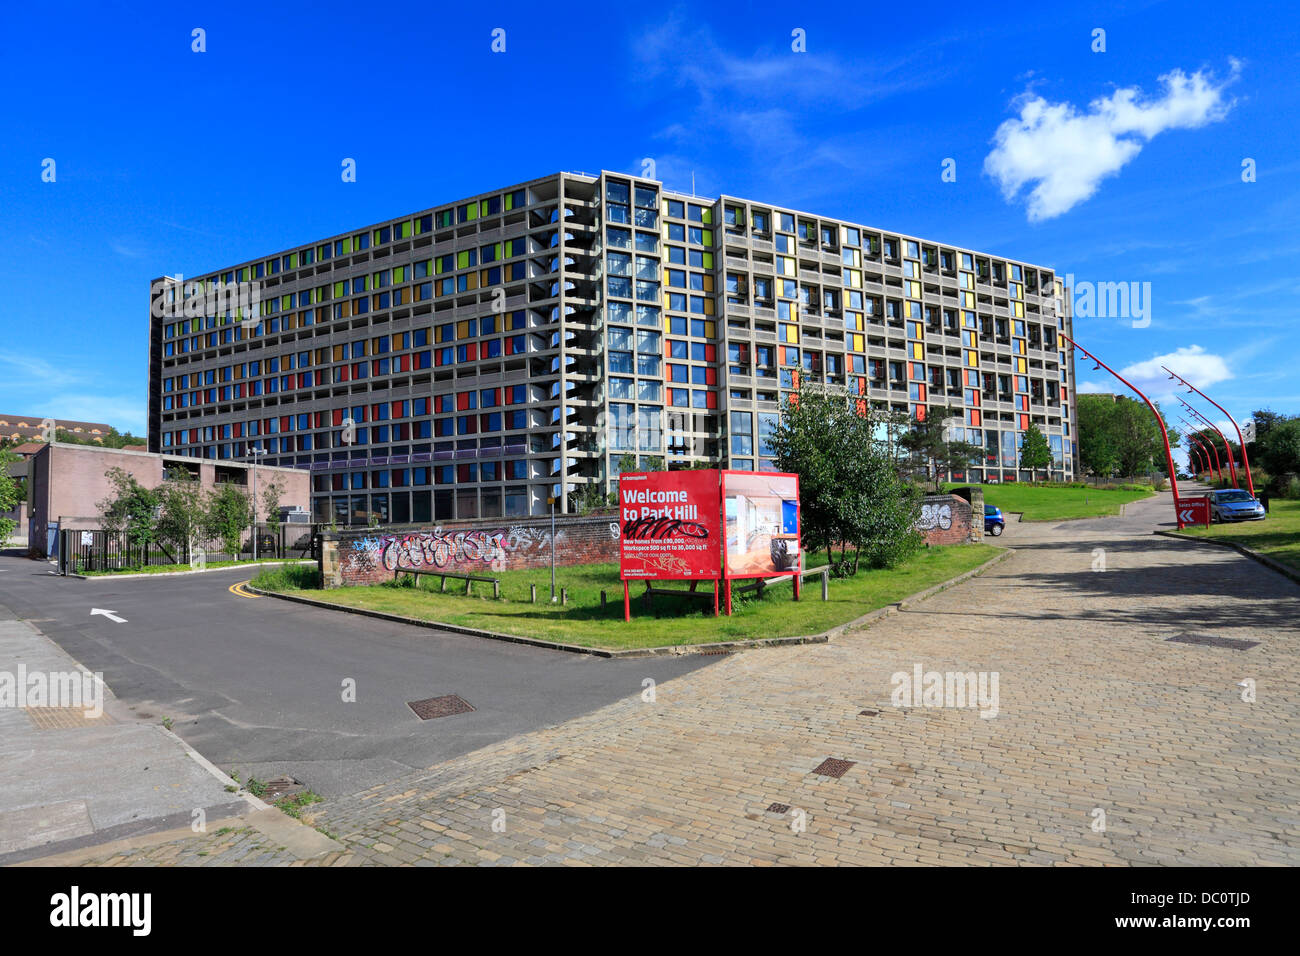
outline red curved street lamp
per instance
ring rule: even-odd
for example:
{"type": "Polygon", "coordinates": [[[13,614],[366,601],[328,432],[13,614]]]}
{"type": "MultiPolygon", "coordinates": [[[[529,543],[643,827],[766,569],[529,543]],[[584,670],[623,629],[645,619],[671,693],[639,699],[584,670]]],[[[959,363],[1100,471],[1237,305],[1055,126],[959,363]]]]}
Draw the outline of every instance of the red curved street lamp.
{"type": "MultiPolygon", "coordinates": [[[[1234,487],[1240,487],[1235,466],[1234,456],[1230,444],[1220,429],[1179,396],[1175,396],[1179,402],[1193,414],[1197,419],[1216,433],[1224,443],[1226,456],[1229,462],[1232,481],[1234,487]]],[[[1210,444],[1214,446],[1211,439],[1210,444]]]]}
{"type": "Polygon", "coordinates": [[[1253,481],[1244,439],[1240,427],[1234,418],[1220,405],[1167,367],[1161,366],[1169,374],[1171,379],[1175,379],[1193,392],[1200,395],[1222,412],[1232,423],[1237,432],[1249,489],[1251,496],[1255,496],[1253,481]]]}
{"type": "Polygon", "coordinates": [[[1183,418],[1183,420],[1189,429],[1188,438],[1199,446],[1208,462],[1210,454],[1213,451],[1214,472],[1218,480],[1222,481],[1222,473],[1216,449],[1212,442],[1209,445],[1209,451],[1206,450],[1206,444],[1201,441],[1195,434],[1195,428],[1183,418]]]}
{"type": "Polygon", "coordinates": [[[1191,461],[1196,467],[1196,471],[1197,475],[1206,473],[1207,467],[1203,452],[1197,447],[1189,447],[1189,457],[1193,455],[1196,457],[1191,461]]]}
{"type": "MultiPolygon", "coordinates": [[[[1072,348],[1076,348],[1095,363],[1095,368],[1103,368],[1140,397],[1149,407],[1160,429],[1165,449],[1169,477],[1174,500],[1176,513],[1179,513],[1180,497],[1177,482],[1177,473],[1174,464],[1166,425],[1161,414],[1148,397],[1129,382],[1063,332],[1057,332],[1058,336],[1066,341],[1072,348]]],[[[1185,527],[1180,514],[1178,520],[1178,529],[1185,527]]]]}
{"type": "Polygon", "coordinates": [[[1207,455],[1203,447],[1194,437],[1188,436],[1196,445],[1189,450],[1196,454],[1198,462],[1198,474],[1207,474],[1211,472],[1207,455]]]}

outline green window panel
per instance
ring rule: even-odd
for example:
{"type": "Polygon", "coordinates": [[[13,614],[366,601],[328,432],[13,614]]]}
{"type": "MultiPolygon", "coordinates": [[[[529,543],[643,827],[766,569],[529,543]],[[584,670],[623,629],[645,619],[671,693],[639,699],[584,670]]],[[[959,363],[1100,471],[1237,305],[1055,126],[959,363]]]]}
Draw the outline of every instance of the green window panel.
{"type": "Polygon", "coordinates": [[[290,307],[290,295],[283,295],[281,298],[281,310],[288,310],[290,307]]]}
{"type": "Polygon", "coordinates": [[[503,208],[507,211],[514,209],[514,193],[504,195],[504,203],[503,208]]]}
{"type": "Polygon", "coordinates": [[[299,257],[297,253],[293,253],[289,255],[290,264],[290,268],[295,269],[298,267],[299,257]]]}
{"type": "Polygon", "coordinates": [[[400,224],[398,227],[399,238],[409,238],[412,234],[412,221],[408,220],[400,224]]]}
{"type": "Polygon", "coordinates": [[[333,288],[333,294],[334,298],[342,298],[345,294],[345,282],[339,281],[334,283],[333,288]]]}
{"type": "Polygon", "coordinates": [[[353,246],[353,239],[350,237],[343,241],[343,254],[348,254],[352,252],[353,246]]]}

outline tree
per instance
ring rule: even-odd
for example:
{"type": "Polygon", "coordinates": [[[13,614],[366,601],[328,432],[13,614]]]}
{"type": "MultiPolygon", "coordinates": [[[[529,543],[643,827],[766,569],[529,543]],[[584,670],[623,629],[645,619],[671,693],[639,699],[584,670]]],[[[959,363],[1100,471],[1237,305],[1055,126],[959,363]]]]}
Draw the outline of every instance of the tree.
{"type": "Polygon", "coordinates": [[[1262,463],[1267,471],[1276,478],[1289,473],[1300,474],[1300,418],[1291,418],[1275,425],[1269,429],[1266,439],[1262,441],[1262,463]]]}
{"type": "Polygon", "coordinates": [[[57,442],[67,444],[94,445],[111,448],[121,448],[127,445],[147,445],[147,438],[135,436],[128,432],[123,433],[110,426],[108,432],[101,436],[80,435],[62,428],[56,428],[55,437],[57,442]]]}
{"type": "MultiPolygon", "coordinates": [[[[1116,399],[1112,431],[1120,473],[1127,476],[1136,476],[1166,469],[1163,438],[1159,427],[1145,403],[1121,397],[1116,399]]],[[[1166,422],[1171,448],[1179,444],[1179,435],[1177,431],[1169,428],[1166,422]]]]}
{"type": "Polygon", "coordinates": [[[158,539],[174,544],[181,553],[178,558],[185,561],[192,560],[193,550],[207,540],[204,531],[207,503],[200,484],[185,468],[173,467],[167,470],[163,484],[156,490],[160,506],[157,528],[158,539]]]}
{"type": "Polygon", "coordinates": [[[570,511],[584,516],[595,510],[606,506],[607,498],[600,485],[596,483],[583,484],[577,489],[570,493],[569,504],[570,511]]]}
{"type": "Polygon", "coordinates": [[[1047,471],[1050,467],[1053,460],[1050,446],[1046,438],[1039,429],[1036,423],[1030,421],[1028,428],[1024,431],[1020,453],[1020,465],[1032,473],[1040,469],[1047,471]]]}
{"type": "Polygon", "coordinates": [[[943,476],[953,471],[963,470],[982,457],[983,447],[964,441],[951,441],[946,419],[963,417],[961,409],[938,408],[932,406],[924,420],[912,422],[911,427],[900,435],[898,443],[901,448],[908,452],[913,462],[921,471],[925,479],[933,481],[935,493],[939,492],[943,476]]]}
{"type": "Polygon", "coordinates": [[[232,558],[238,558],[243,532],[252,522],[252,505],[248,496],[232,483],[226,482],[208,494],[202,529],[208,538],[220,540],[223,552],[232,558]]]}
{"type": "Polygon", "coordinates": [[[920,490],[902,479],[888,450],[875,436],[877,421],[870,410],[846,396],[806,387],[784,402],[780,419],[770,438],[774,461],[778,469],[800,475],[800,532],[810,551],[824,550],[834,564],[833,546],[840,545],[839,573],[856,573],[863,557],[872,566],[892,566],[920,545],[920,537],[915,528],[920,508],[920,490]],[[850,545],[855,550],[850,564],[846,551],[850,545]]]}
{"type": "Polygon", "coordinates": [[[284,485],[281,479],[273,477],[266,481],[261,492],[262,503],[266,514],[266,524],[270,533],[278,537],[280,525],[279,511],[284,490],[284,485]]]}
{"type": "Polygon", "coordinates": [[[95,505],[99,510],[101,528],[107,532],[125,535],[128,564],[132,563],[137,551],[139,552],[139,563],[143,563],[143,551],[158,540],[157,525],[161,501],[158,491],[143,487],[133,476],[120,467],[115,466],[104,472],[112,488],[110,495],[95,505]]]}
{"type": "Polygon", "coordinates": [[[1116,425],[1116,403],[1110,396],[1091,394],[1078,394],[1076,398],[1077,404],[1078,434],[1080,463],[1085,472],[1105,477],[1113,476],[1119,466],[1119,456],[1116,425]]]}
{"type": "Polygon", "coordinates": [[[4,545],[17,527],[17,522],[6,514],[15,509],[20,501],[21,493],[20,484],[8,472],[8,466],[20,460],[19,456],[5,450],[0,450],[0,546],[4,545]]]}

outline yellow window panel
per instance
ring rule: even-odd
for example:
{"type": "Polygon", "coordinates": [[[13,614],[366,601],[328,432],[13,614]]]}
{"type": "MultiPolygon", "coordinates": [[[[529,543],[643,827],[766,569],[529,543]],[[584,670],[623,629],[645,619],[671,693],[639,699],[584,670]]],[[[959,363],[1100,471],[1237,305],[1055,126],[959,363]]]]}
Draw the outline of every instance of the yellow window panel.
{"type": "Polygon", "coordinates": [[[968,350],[967,357],[967,363],[968,367],[978,367],[978,353],[972,350],[968,350]]]}
{"type": "Polygon", "coordinates": [[[1018,301],[1014,303],[1014,315],[1018,318],[1024,318],[1024,303],[1018,301]]]}
{"type": "Polygon", "coordinates": [[[703,283],[704,291],[710,292],[714,292],[714,277],[706,273],[703,277],[703,283]]]}
{"type": "Polygon", "coordinates": [[[467,338],[469,335],[469,322],[467,321],[461,321],[456,324],[456,338],[459,339],[467,338]]]}
{"type": "Polygon", "coordinates": [[[705,321],[705,333],[706,337],[711,339],[716,337],[716,322],[712,321],[705,321]]]}
{"type": "Polygon", "coordinates": [[[924,348],[922,344],[918,342],[914,342],[912,345],[913,358],[920,360],[924,359],[924,348]]]}
{"type": "Polygon", "coordinates": [[[1027,373],[1027,360],[1024,358],[1017,358],[1017,365],[1018,373],[1023,374],[1027,373]]]}
{"type": "Polygon", "coordinates": [[[866,352],[865,335],[856,334],[852,336],[853,342],[853,350],[859,352],[866,352]]]}
{"type": "Polygon", "coordinates": [[[1017,341],[1017,351],[1021,354],[1026,354],[1026,341],[1022,339],[1017,341]]]}

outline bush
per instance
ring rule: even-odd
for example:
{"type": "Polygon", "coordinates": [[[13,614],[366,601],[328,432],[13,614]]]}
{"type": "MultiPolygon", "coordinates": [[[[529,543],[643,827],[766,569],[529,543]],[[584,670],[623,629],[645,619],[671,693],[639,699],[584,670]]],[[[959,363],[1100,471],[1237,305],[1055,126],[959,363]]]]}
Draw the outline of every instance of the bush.
{"type": "Polygon", "coordinates": [[[321,588],[321,574],[315,565],[285,565],[263,571],[251,580],[251,584],[257,588],[270,591],[283,591],[321,588]]]}
{"type": "Polygon", "coordinates": [[[1293,500],[1300,499],[1300,477],[1292,475],[1282,486],[1281,495],[1284,498],[1293,500]]]}

